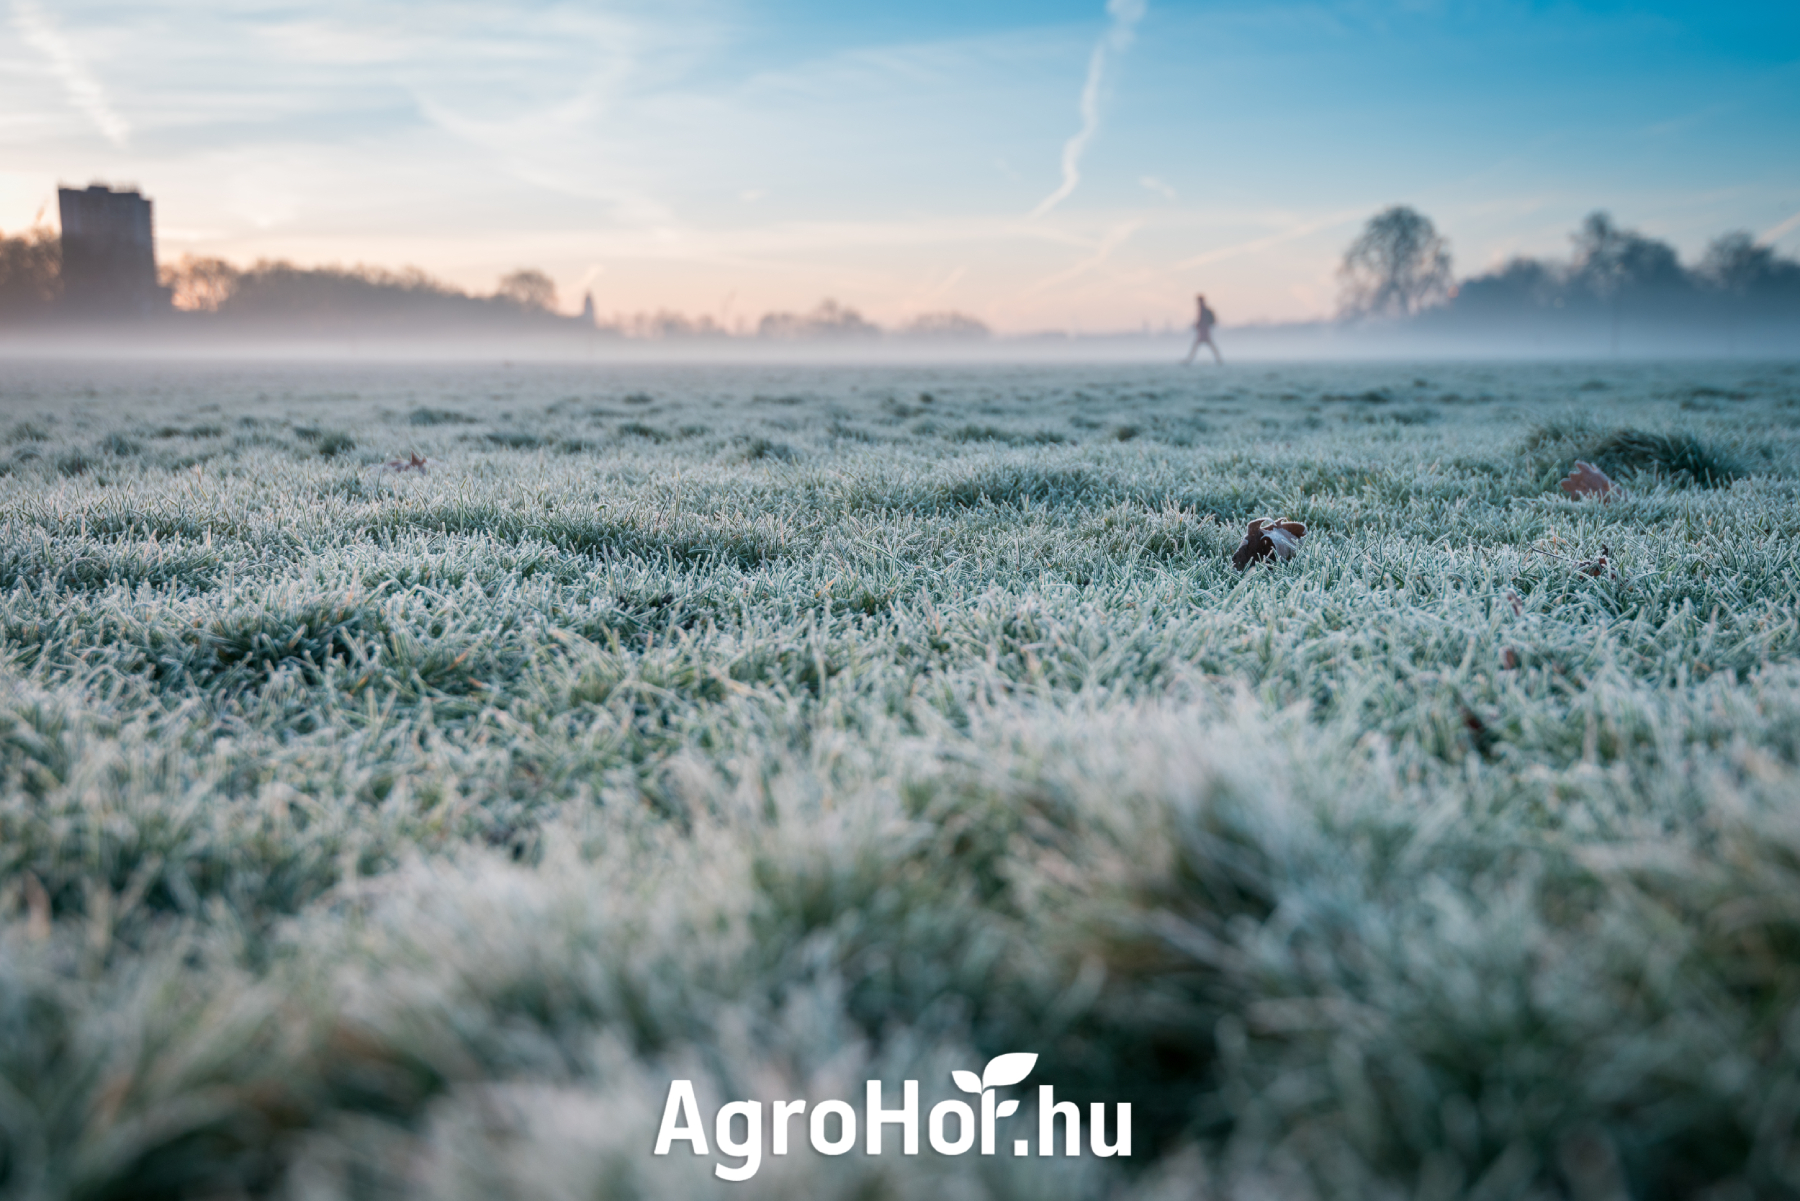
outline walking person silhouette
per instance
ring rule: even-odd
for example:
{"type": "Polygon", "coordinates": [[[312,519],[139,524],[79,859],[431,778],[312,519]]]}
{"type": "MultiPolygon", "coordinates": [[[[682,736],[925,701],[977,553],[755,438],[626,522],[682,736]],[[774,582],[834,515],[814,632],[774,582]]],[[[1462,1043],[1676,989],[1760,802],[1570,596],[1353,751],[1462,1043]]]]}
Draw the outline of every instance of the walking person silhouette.
{"type": "Polygon", "coordinates": [[[1197,310],[1194,326],[1194,341],[1184,361],[1184,365],[1191,365],[1199,349],[1204,344],[1211,349],[1216,361],[1222,365],[1222,355],[1212,337],[1212,330],[1217,321],[1216,314],[1208,307],[1203,294],[1197,294],[1197,310]]]}

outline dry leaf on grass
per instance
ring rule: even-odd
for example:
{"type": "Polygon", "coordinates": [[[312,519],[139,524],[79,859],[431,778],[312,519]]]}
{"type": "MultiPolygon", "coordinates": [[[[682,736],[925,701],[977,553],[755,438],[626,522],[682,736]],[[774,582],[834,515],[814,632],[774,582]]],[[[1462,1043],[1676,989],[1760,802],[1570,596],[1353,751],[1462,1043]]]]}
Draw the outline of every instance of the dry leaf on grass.
{"type": "Polygon", "coordinates": [[[1616,567],[1610,557],[1609,548],[1603,544],[1599,554],[1595,557],[1578,562],[1574,565],[1576,570],[1594,578],[1618,578],[1616,567]]]}
{"type": "Polygon", "coordinates": [[[1280,561],[1287,561],[1297,552],[1299,541],[1306,533],[1306,525],[1297,521],[1257,519],[1250,522],[1244,540],[1231,557],[1234,568],[1242,572],[1251,562],[1271,558],[1280,561]]]}
{"type": "Polygon", "coordinates": [[[1484,758],[1491,758],[1499,739],[1485,721],[1465,704],[1461,710],[1464,727],[1468,733],[1474,749],[1484,758]]]}
{"type": "Polygon", "coordinates": [[[1567,477],[1560,481],[1560,488],[1574,500],[1591,496],[1604,503],[1627,498],[1626,490],[1612,480],[1600,469],[1585,461],[1577,460],[1567,477]]]}
{"type": "Polygon", "coordinates": [[[412,452],[407,460],[396,459],[388,461],[384,466],[384,470],[401,473],[412,470],[417,470],[422,473],[426,472],[427,459],[412,452]]]}

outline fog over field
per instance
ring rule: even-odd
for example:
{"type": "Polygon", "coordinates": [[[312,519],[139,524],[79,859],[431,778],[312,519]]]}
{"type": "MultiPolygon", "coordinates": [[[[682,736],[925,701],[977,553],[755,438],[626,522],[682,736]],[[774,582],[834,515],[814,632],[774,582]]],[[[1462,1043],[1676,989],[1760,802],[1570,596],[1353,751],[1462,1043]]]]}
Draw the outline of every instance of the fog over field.
{"type": "MultiPolygon", "coordinates": [[[[539,331],[450,326],[409,332],[175,329],[33,329],[0,336],[0,364],[54,364],[72,359],[129,366],[156,362],[170,368],[199,363],[272,369],[303,363],[328,369],[349,364],[430,371],[436,365],[478,369],[498,362],[625,372],[665,368],[782,370],[812,366],[845,372],[868,366],[918,370],[992,367],[1070,369],[1099,366],[1152,371],[1182,363],[1193,334],[1155,330],[1090,333],[1055,331],[1033,335],[934,340],[891,335],[864,339],[622,338],[568,328],[539,331]]],[[[1277,370],[1294,364],[1389,366],[1426,362],[1451,371],[1471,362],[1556,365],[1575,359],[1613,365],[1691,363],[1701,368],[1731,362],[1747,368],[1800,353],[1800,323],[1785,319],[1732,324],[1650,319],[1625,324],[1612,350],[1613,330],[1604,316],[1535,326],[1528,322],[1462,327],[1425,321],[1368,326],[1340,322],[1222,327],[1213,336],[1228,365],[1277,370]]],[[[1204,348],[1193,370],[1205,377],[1215,368],[1204,348]]]]}
{"type": "Polygon", "coordinates": [[[1800,1189],[1796,947],[1800,945],[1800,369],[1791,363],[1041,365],[81,363],[32,359],[0,371],[0,1194],[22,1197],[1569,1197],[1788,1196],[1800,1189]],[[920,1081],[922,1115],[1001,1053],[1038,1055],[993,1153],[848,1154],[776,1153],[764,1120],[757,1172],[741,1184],[714,1177],[744,1156],[651,1153],[673,1079],[693,1080],[707,1136],[724,1101],[863,1100],[864,1080],[920,1081]],[[1037,1150],[1039,1084],[1066,1101],[1132,1105],[1131,1156],[1045,1159],[1037,1150]],[[1228,558],[1255,517],[1305,522],[1296,557],[1234,571],[1228,558]],[[1556,486],[1578,459],[1599,465],[1627,495],[1574,501],[1556,486]]]}
{"type": "MultiPolygon", "coordinates": [[[[1076,318],[1058,327],[997,331],[981,318],[952,308],[917,311],[886,326],[829,295],[808,308],[767,310],[759,316],[666,308],[600,313],[590,290],[572,314],[544,272],[524,267],[500,276],[492,293],[466,291],[415,267],[315,266],[265,260],[246,267],[190,255],[156,266],[148,203],[139,193],[98,187],[61,193],[73,211],[90,209],[141,237],[127,256],[92,231],[67,242],[44,227],[0,240],[0,356],[25,359],[308,360],[480,362],[511,358],[554,363],[1165,363],[1191,360],[1203,344],[1198,317],[1209,333],[1221,318],[1201,294],[1193,318],[1170,319],[1188,300],[1173,290],[1159,299],[1160,319],[1083,328],[1076,318]]],[[[1332,320],[1237,322],[1211,341],[1210,362],[1248,362],[1442,360],[1776,360],[1800,355],[1800,262],[1745,230],[1720,233],[1689,263],[1672,246],[1595,210],[1575,229],[1568,259],[1516,255],[1491,270],[1458,279],[1449,239],[1428,216],[1407,205],[1391,205],[1370,216],[1337,262],[1338,307],[1332,320]]]]}

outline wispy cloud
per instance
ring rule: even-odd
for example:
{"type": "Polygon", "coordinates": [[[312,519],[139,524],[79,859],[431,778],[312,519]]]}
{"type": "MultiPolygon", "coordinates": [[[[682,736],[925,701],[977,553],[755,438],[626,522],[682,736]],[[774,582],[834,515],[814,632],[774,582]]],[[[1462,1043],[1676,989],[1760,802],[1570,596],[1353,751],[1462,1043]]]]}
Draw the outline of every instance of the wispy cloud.
{"type": "Polygon", "coordinates": [[[62,34],[34,0],[14,0],[14,22],[24,42],[44,57],[52,72],[63,85],[72,104],[87,117],[115,147],[124,148],[130,133],[130,126],[114,109],[104,89],[62,34]]]}
{"type": "Polygon", "coordinates": [[[629,180],[635,173],[612,159],[611,147],[598,130],[610,97],[591,83],[573,95],[540,108],[497,119],[473,115],[420,93],[414,96],[420,115],[434,126],[482,152],[492,166],[534,187],[608,204],[615,218],[639,227],[665,227],[675,219],[669,207],[629,180]]]}
{"type": "Polygon", "coordinates": [[[952,266],[946,270],[932,268],[928,278],[911,288],[900,299],[898,307],[902,312],[915,315],[942,307],[946,299],[967,276],[969,269],[966,263],[952,266]]]}
{"type": "Polygon", "coordinates": [[[1269,249],[1282,244],[1294,241],[1314,233],[1350,223],[1366,213],[1366,207],[1343,210],[1294,225],[1277,233],[1253,240],[1200,253],[1173,264],[1171,270],[1185,270],[1269,249]]]}
{"type": "Polygon", "coordinates": [[[1038,295],[1054,289],[1101,268],[1124,243],[1143,226],[1143,221],[1131,220],[1111,226],[1102,236],[1091,254],[1064,270],[1042,280],[1028,291],[1026,295],[1038,295]]]}
{"type": "Polygon", "coordinates": [[[1080,98],[1081,127],[1063,146],[1061,163],[1062,179],[1058,188],[1040,202],[1028,215],[1034,218],[1044,216],[1074,192],[1079,185],[1081,160],[1089,144],[1096,135],[1100,124],[1100,102],[1109,58],[1124,53],[1131,43],[1136,25],[1146,13],[1145,0],[1108,0],[1107,11],[1112,22],[1091,53],[1086,80],[1080,98]]]}

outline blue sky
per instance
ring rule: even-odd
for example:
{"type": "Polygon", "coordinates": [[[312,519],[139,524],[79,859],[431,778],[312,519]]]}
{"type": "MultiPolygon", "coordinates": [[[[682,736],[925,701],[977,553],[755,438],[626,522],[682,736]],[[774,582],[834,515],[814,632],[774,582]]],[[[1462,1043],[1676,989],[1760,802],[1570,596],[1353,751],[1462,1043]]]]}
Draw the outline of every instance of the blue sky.
{"type": "Polygon", "coordinates": [[[495,4],[0,0],[0,230],[17,231],[66,182],[133,181],[155,198],[162,253],[418,266],[472,289],[521,264],[549,270],[570,307],[590,288],[602,313],[669,308],[739,320],[831,296],[885,322],[954,307],[1008,330],[1133,328],[1185,320],[1191,292],[1203,288],[1227,322],[1305,318],[1332,310],[1336,261],[1362,220],[1388,203],[1415,204],[1450,238],[1460,273],[1476,273],[1515,253],[1562,256],[1580,216],[1598,207],[1696,257],[1716,233],[1744,228],[1800,255],[1800,5],[1748,4],[1173,3],[1156,0],[861,6],[803,0],[495,4]]]}

